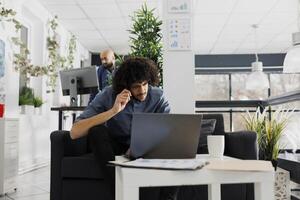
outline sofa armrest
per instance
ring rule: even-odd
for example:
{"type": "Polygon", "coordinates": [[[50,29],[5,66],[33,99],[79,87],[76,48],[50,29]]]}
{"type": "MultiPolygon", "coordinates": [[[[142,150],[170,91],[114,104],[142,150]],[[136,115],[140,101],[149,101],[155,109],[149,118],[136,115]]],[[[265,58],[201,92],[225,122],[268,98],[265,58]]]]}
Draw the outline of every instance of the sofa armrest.
{"type": "Polygon", "coordinates": [[[53,200],[61,200],[62,198],[62,184],[61,169],[61,165],[63,157],[68,156],[78,156],[87,153],[87,138],[85,137],[79,139],[73,140],[70,138],[70,134],[69,131],[55,131],[50,134],[51,145],[51,169],[50,192],[50,199],[53,200]]]}
{"type": "Polygon", "coordinates": [[[241,159],[258,159],[258,150],[257,139],[257,135],[255,132],[249,131],[239,131],[237,132],[226,132],[225,135],[225,155],[241,159]]]}

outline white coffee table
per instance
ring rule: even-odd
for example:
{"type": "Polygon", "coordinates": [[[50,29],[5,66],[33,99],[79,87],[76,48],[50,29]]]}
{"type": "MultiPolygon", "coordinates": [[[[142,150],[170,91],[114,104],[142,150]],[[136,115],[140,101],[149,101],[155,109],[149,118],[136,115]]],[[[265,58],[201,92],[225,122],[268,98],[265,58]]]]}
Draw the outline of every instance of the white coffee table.
{"type": "MultiPolygon", "coordinates": [[[[274,172],[272,171],[261,172],[245,171],[210,170],[205,168],[198,170],[160,170],[154,169],[132,168],[117,166],[116,169],[116,200],[139,200],[139,188],[142,187],[171,186],[194,185],[208,185],[208,200],[221,200],[221,184],[250,183],[255,183],[255,200],[274,200],[274,172]]],[[[208,160],[211,158],[207,155],[197,155],[197,158],[208,160]]],[[[234,159],[229,157],[224,157],[224,159],[234,159]]]]}

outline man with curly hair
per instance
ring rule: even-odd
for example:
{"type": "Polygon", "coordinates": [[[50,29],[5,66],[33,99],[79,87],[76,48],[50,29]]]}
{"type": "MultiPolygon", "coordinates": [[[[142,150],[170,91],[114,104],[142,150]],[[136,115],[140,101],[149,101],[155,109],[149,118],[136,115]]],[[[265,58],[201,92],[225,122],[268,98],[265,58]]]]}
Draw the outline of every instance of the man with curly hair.
{"type": "MultiPolygon", "coordinates": [[[[136,57],[134,58],[129,58],[123,62],[116,72],[113,78],[113,85],[98,93],[94,100],[90,103],[84,111],[76,120],[70,132],[72,140],[87,135],[94,154],[110,185],[110,189],[114,198],[115,177],[114,168],[107,166],[108,161],[113,161],[116,155],[121,155],[129,152],[131,122],[133,113],[170,113],[170,107],[168,102],[163,95],[163,91],[159,88],[155,87],[158,83],[158,74],[156,64],[152,61],[145,58],[136,57]]],[[[168,187],[161,189],[160,200],[169,200],[176,199],[177,191],[177,187],[168,187]]]]}

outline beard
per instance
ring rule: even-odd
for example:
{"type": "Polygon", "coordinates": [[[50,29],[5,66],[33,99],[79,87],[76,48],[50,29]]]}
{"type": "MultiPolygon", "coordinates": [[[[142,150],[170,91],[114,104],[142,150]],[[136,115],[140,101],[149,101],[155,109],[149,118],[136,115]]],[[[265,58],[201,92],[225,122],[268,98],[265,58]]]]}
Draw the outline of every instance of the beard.
{"type": "Polygon", "coordinates": [[[112,62],[110,63],[103,63],[102,65],[104,68],[109,69],[113,67],[113,63],[112,62]]]}

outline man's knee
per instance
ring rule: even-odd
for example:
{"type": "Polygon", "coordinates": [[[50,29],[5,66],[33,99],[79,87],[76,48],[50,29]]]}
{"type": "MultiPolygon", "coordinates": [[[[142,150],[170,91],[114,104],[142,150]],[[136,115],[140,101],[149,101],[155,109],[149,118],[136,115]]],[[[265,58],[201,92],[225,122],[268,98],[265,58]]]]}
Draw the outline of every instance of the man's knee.
{"type": "Polygon", "coordinates": [[[89,139],[94,140],[92,141],[99,140],[103,141],[105,140],[109,140],[108,129],[106,126],[102,125],[99,125],[95,126],[89,129],[88,134],[89,139]]]}

